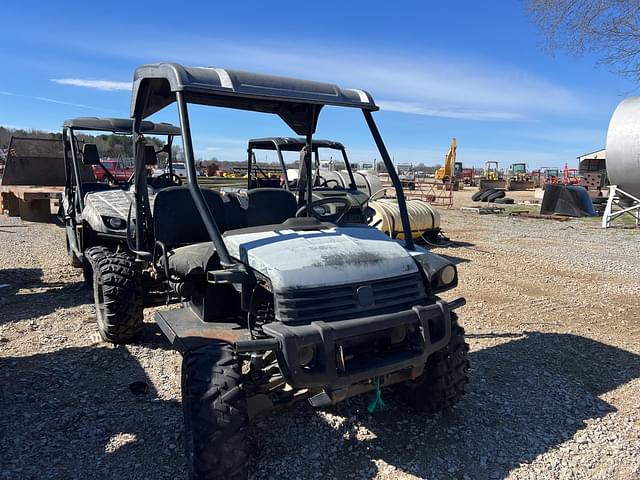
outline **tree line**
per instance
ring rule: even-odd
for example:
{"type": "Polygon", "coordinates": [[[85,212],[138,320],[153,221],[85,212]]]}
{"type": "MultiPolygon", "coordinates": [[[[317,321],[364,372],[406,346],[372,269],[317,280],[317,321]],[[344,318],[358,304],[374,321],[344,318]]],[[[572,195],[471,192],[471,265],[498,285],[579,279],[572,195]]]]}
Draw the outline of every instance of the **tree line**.
{"type": "MultiPolygon", "coordinates": [[[[92,143],[96,144],[98,151],[102,157],[119,158],[133,158],[133,148],[132,137],[127,135],[104,134],[93,135],[92,134],[77,134],[78,140],[83,143],[92,143]]],[[[17,129],[0,126],[0,147],[8,147],[12,136],[25,136],[35,138],[57,139],[61,141],[63,135],[59,132],[50,132],[34,129],[17,129]]],[[[164,146],[163,140],[153,137],[146,137],[147,142],[154,145],[158,150],[164,146]]]]}

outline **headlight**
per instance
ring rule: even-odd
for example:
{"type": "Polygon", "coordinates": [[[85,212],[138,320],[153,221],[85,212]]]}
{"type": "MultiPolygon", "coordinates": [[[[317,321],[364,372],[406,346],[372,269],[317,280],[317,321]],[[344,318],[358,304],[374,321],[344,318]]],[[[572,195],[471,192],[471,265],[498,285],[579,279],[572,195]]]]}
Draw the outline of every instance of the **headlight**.
{"type": "Polygon", "coordinates": [[[104,221],[107,226],[112,229],[117,230],[124,229],[126,225],[126,224],[125,220],[120,218],[114,217],[104,217],[104,221]]]}
{"type": "Polygon", "coordinates": [[[456,269],[450,265],[443,268],[439,273],[439,278],[441,285],[445,286],[450,284],[454,282],[456,275],[456,269]]]}

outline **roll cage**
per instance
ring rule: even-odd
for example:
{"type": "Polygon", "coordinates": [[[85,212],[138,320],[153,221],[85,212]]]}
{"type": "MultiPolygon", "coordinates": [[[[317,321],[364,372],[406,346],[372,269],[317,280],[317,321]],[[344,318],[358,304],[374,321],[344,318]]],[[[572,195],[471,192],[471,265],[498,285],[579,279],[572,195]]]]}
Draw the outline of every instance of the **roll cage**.
{"type": "MultiPolygon", "coordinates": [[[[75,132],[87,132],[92,131],[109,133],[121,135],[131,135],[133,130],[133,121],[129,119],[89,117],[80,117],[67,120],[63,124],[63,139],[65,163],[65,184],[67,188],[74,187],[74,202],[80,209],[84,208],[84,192],[82,184],[88,177],[87,173],[81,171],[81,167],[78,140],[75,132]]],[[[144,120],[141,125],[141,132],[146,134],[167,136],[168,154],[169,167],[171,168],[172,160],[171,147],[174,137],[181,134],[181,129],[168,123],[156,123],[144,120]]]]}
{"type": "MultiPolygon", "coordinates": [[[[252,139],[248,141],[248,157],[247,161],[248,177],[248,183],[247,188],[252,188],[251,177],[253,166],[257,166],[257,164],[254,150],[267,150],[276,152],[283,176],[284,184],[284,189],[290,190],[290,186],[283,154],[283,152],[301,152],[306,145],[306,139],[302,138],[276,137],[252,139]]],[[[348,157],[344,146],[338,142],[326,140],[314,139],[312,142],[312,149],[315,157],[316,175],[316,179],[319,174],[319,165],[320,161],[319,154],[319,149],[332,149],[340,152],[349,177],[349,189],[357,189],[356,184],[348,157]]]]}
{"type": "Polygon", "coordinates": [[[304,135],[306,147],[304,162],[306,181],[300,181],[299,200],[306,199],[306,206],[312,204],[312,164],[313,136],[321,109],[326,105],[355,108],[361,110],[395,188],[405,237],[405,247],[411,250],[415,248],[412,237],[403,190],[392,161],[371,113],[379,109],[369,94],[362,90],[344,89],[333,84],[209,67],[187,67],[173,63],[145,64],[134,71],[131,110],[133,124],[136,171],[135,177],[136,213],[136,254],[142,258],[152,258],[151,247],[153,236],[150,207],[146,185],[146,176],[141,174],[144,168],[143,129],[143,120],[173,103],[177,104],[184,150],[188,187],[206,229],[214,245],[223,268],[232,270],[226,274],[227,281],[243,269],[231,258],[197,181],[194,152],[190,128],[188,103],[276,114],[298,135],[304,135]]]}

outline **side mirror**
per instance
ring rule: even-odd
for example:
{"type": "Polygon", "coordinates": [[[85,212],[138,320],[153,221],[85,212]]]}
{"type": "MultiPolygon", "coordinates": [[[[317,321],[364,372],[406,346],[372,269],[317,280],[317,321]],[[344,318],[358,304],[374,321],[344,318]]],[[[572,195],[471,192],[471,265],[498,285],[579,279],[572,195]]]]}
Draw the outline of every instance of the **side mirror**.
{"type": "Polygon", "coordinates": [[[100,163],[100,159],[96,144],[84,144],[83,150],[82,157],[83,164],[88,165],[97,165],[100,163]]]}

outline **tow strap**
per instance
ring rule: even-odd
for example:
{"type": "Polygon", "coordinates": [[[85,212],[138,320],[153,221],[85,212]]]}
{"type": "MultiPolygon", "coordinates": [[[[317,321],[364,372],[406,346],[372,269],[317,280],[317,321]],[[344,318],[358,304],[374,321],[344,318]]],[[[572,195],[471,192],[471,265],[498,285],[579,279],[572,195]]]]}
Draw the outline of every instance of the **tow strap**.
{"type": "Polygon", "coordinates": [[[376,377],[374,381],[375,385],[375,396],[373,400],[369,404],[367,408],[370,414],[373,414],[377,410],[382,411],[386,406],[381,396],[380,377],[376,377]]]}

